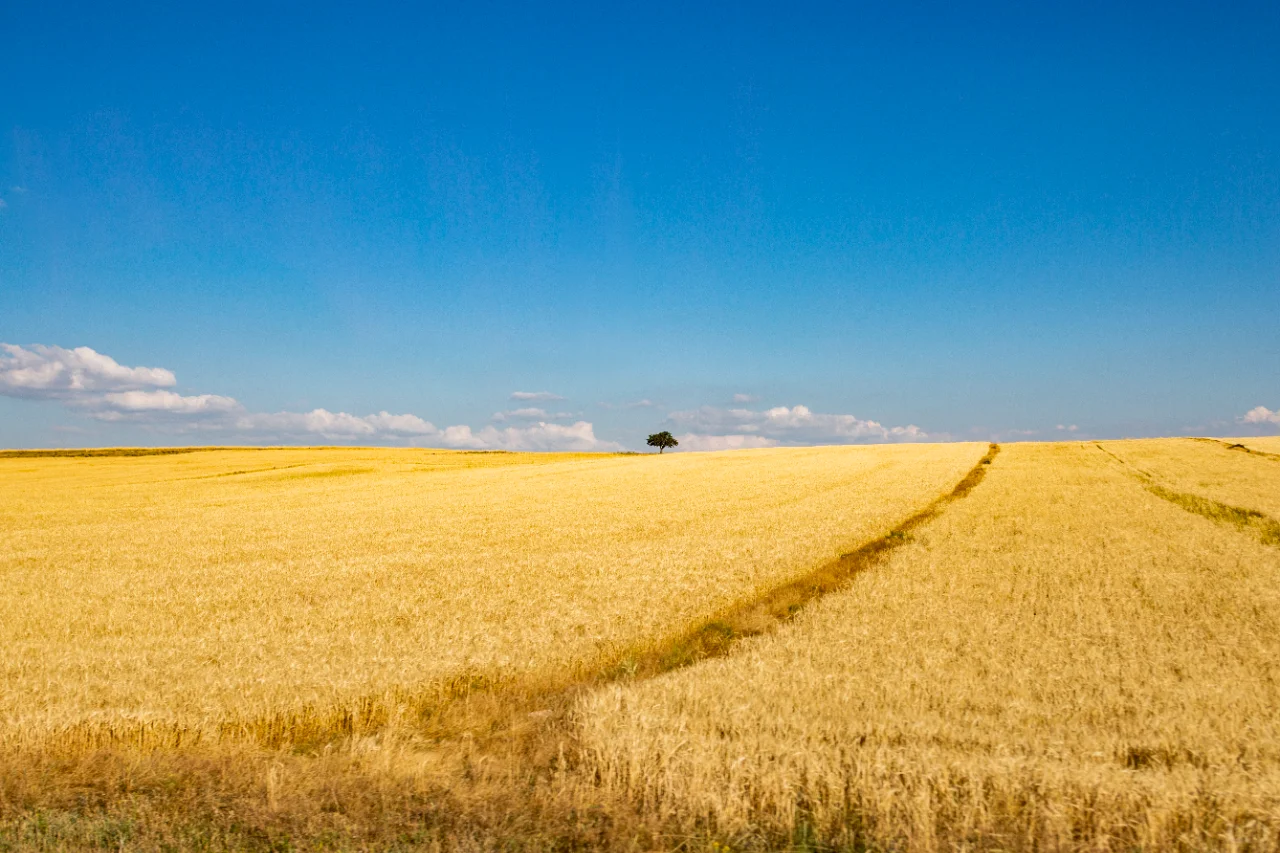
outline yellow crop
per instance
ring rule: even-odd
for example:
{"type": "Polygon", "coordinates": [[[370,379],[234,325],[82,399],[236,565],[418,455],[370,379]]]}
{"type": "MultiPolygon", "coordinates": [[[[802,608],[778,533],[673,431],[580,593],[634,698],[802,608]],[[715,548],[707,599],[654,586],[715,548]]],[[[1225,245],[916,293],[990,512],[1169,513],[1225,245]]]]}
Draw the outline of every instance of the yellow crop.
{"type": "Polygon", "coordinates": [[[1274,849],[1280,845],[1280,548],[1155,492],[1129,469],[1140,465],[1182,490],[1198,488],[1233,501],[1275,502],[1280,470],[1274,461],[1191,441],[1006,446],[981,485],[845,591],[826,598],[778,633],[742,644],[730,656],[645,682],[604,688],[580,701],[578,718],[587,774],[609,791],[691,833],[697,826],[721,838],[816,838],[861,849],[1274,849]]]}
{"type": "Polygon", "coordinates": [[[392,689],[411,691],[442,680],[590,666],[625,647],[662,638],[704,615],[872,538],[953,485],[985,450],[980,444],[804,449],[651,457],[489,454],[432,451],[316,449],[214,450],[162,456],[0,459],[0,740],[34,742],[60,729],[126,739],[146,723],[175,741],[232,721],[286,715],[301,708],[338,706],[392,689]]]}
{"type": "Polygon", "coordinates": [[[1169,439],[1092,443],[784,449],[662,456],[501,454],[345,449],[196,450],[164,455],[0,456],[0,849],[579,849],[584,850],[1280,850],[1280,442],[1266,439],[1169,439]]]}

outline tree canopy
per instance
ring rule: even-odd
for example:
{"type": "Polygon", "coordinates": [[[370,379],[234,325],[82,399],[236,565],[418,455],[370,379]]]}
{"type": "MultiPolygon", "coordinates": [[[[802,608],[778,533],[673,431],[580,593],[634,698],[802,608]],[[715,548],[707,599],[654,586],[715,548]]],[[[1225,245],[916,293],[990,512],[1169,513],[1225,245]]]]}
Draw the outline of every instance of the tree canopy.
{"type": "Polygon", "coordinates": [[[672,448],[678,446],[678,442],[672,434],[668,431],[663,431],[648,436],[647,442],[648,446],[659,448],[660,455],[667,448],[672,448]]]}

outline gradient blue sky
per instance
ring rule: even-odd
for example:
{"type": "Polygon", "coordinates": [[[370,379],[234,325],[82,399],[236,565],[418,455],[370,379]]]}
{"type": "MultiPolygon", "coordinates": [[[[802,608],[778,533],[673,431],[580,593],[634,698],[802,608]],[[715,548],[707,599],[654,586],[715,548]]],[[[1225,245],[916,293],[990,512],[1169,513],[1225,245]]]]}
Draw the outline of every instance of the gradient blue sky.
{"type": "Polygon", "coordinates": [[[1280,431],[1280,203],[1280,7],[1274,3],[993,5],[499,5],[61,4],[0,4],[0,343],[0,446],[346,441],[508,447],[642,446],[645,433],[668,427],[693,447],[912,438],[1020,438],[1280,431]],[[66,352],[77,347],[174,375],[120,373],[66,352]],[[513,392],[544,392],[564,400],[512,400],[513,392]],[[378,412],[415,415],[414,422],[368,419],[378,412]]]}

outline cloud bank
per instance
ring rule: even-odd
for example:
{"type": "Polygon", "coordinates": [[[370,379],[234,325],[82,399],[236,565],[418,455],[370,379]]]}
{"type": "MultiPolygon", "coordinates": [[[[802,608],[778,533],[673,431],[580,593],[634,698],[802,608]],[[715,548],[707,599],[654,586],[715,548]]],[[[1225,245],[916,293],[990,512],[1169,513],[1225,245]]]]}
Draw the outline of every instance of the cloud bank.
{"type": "Polygon", "coordinates": [[[683,449],[721,449],[786,445],[811,445],[919,441],[928,439],[928,434],[914,425],[887,427],[876,421],[861,419],[853,415],[814,413],[804,405],[777,407],[761,411],[739,408],[726,409],[708,406],[693,410],[672,413],[667,420],[677,428],[686,431],[677,437],[683,449]]]}
{"type": "MultiPolygon", "coordinates": [[[[491,425],[474,432],[467,424],[441,428],[414,414],[395,414],[385,411],[363,416],[317,408],[309,412],[253,413],[232,397],[211,394],[183,395],[170,389],[178,384],[174,372],[162,368],[125,366],[87,346],[70,349],[54,346],[0,344],[0,395],[29,400],[52,400],[99,421],[132,423],[169,431],[204,431],[258,441],[303,440],[357,441],[468,449],[603,451],[623,450],[620,444],[596,438],[592,423],[580,420],[571,424],[550,423],[542,409],[520,409],[505,414],[531,423],[499,429],[491,425]]],[[[515,392],[514,399],[558,400],[563,398],[544,392],[515,392]]]]}

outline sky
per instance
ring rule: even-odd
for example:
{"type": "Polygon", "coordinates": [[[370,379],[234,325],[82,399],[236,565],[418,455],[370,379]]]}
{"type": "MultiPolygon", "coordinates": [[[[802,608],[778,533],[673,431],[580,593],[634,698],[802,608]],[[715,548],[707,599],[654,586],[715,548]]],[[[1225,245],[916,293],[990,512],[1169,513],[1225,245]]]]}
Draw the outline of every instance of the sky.
{"type": "Polygon", "coordinates": [[[526,450],[643,450],[646,434],[669,429],[686,449],[922,440],[1001,440],[1280,432],[1280,6],[1273,4],[775,4],[82,4],[9,0],[0,18],[0,447],[226,444],[379,444],[526,450]]]}

